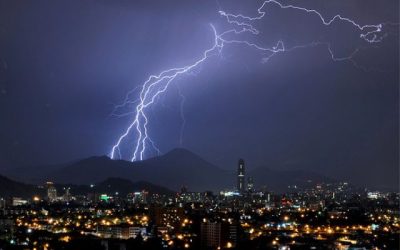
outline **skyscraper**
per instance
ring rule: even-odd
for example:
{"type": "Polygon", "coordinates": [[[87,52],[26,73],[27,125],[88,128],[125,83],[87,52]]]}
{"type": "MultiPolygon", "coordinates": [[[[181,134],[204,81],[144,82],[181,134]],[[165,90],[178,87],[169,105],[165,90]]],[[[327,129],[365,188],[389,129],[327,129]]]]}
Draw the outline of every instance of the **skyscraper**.
{"type": "Polygon", "coordinates": [[[212,248],[220,248],[222,244],[221,239],[221,223],[215,222],[205,222],[200,225],[200,229],[201,243],[203,249],[212,248]]]}
{"type": "Polygon", "coordinates": [[[46,183],[47,187],[47,197],[50,202],[53,202],[57,200],[57,191],[53,183],[52,182],[48,182],[46,183]]]}
{"type": "Polygon", "coordinates": [[[245,171],[244,160],[242,159],[240,159],[238,163],[238,175],[237,184],[237,188],[240,194],[245,192],[245,171]]]}
{"type": "Polygon", "coordinates": [[[253,179],[252,177],[248,177],[247,184],[247,191],[250,193],[254,192],[254,184],[253,179]]]}

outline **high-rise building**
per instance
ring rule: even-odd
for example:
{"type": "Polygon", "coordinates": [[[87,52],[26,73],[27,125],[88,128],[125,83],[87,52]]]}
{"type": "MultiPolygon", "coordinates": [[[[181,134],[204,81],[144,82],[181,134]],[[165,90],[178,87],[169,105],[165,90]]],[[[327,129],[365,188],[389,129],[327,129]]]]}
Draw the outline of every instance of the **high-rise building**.
{"type": "Polygon", "coordinates": [[[144,190],[141,192],[136,192],[129,194],[129,196],[132,200],[133,203],[139,204],[143,204],[147,203],[147,200],[148,192],[144,190]]]}
{"type": "Polygon", "coordinates": [[[247,191],[250,193],[254,192],[254,184],[253,179],[252,177],[248,177],[247,186],[247,191]]]}
{"type": "Polygon", "coordinates": [[[203,249],[208,248],[220,248],[222,244],[221,239],[221,223],[213,222],[206,222],[201,224],[200,232],[201,240],[201,244],[203,249]]]}
{"type": "Polygon", "coordinates": [[[233,223],[221,222],[215,222],[203,221],[200,226],[201,249],[221,249],[232,248],[236,246],[237,242],[237,224],[233,223]]]}
{"type": "Polygon", "coordinates": [[[46,183],[47,187],[47,197],[50,202],[53,202],[57,200],[57,191],[53,183],[52,182],[48,182],[46,183]]]}
{"type": "Polygon", "coordinates": [[[238,171],[237,188],[240,194],[245,192],[245,169],[244,160],[242,159],[240,159],[238,163],[238,171]]]}
{"type": "Polygon", "coordinates": [[[71,201],[72,197],[70,191],[70,187],[66,187],[68,188],[64,188],[65,192],[63,196],[63,200],[66,202],[67,202],[71,201]]]}
{"type": "Polygon", "coordinates": [[[18,197],[13,197],[12,200],[12,206],[18,206],[25,205],[29,202],[28,201],[18,197]]]}

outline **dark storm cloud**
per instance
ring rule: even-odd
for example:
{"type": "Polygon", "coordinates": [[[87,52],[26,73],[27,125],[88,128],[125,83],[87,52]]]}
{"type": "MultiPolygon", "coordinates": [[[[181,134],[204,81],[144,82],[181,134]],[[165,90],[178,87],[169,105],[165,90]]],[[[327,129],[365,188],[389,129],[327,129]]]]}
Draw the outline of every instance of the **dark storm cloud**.
{"type": "MultiPolygon", "coordinates": [[[[192,63],[212,42],[211,22],[220,30],[227,27],[217,12],[221,9],[255,15],[260,2],[241,1],[174,1],[0,1],[0,163],[2,167],[59,162],[92,155],[107,154],[117,137],[129,122],[130,117],[118,118],[109,117],[115,103],[122,102],[126,92],[141,84],[148,76],[167,68],[192,63]]],[[[332,62],[326,47],[321,46],[276,56],[264,65],[260,63],[263,55],[251,49],[238,46],[227,47],[222,56],[212,58],[192,75],[182,77],[175,82],[186,96],[184,111],[187,120],[183,146],[226,168],[233,169],[239,156],[245,158],[251,167],[260,166],[275,168],[304,168],[366,184],[396,186],[398,181],[398,54],[398,32],[393,26],[388,37],[378,48],[366,49],[355,58],[360,65],[384,70],[364,72],[348,62],[332,62]]],[[[333,41],[333,49],[341,56],[363,43],[348,25],[338,24],[326,29],[316,22],[316,18],[291,11],[282,11],[271,5],[266,19],[256,25],[263,33],[254,40],[264,45],[274,44],[277,39],[285,39],[288,45],[318,40],[333,41]]],[[[354,18],[362,24],[378,23],[385,21],[398,22],[398,1],[288,1],[306,7],[319,9],[327,17],[338,13],[354,18]]],[[[159,99],[151,114],[151,134],[164,152],[178,146],[180,126],[179,99],[176,88],[172,88],[165,96],[159,99]]]]}

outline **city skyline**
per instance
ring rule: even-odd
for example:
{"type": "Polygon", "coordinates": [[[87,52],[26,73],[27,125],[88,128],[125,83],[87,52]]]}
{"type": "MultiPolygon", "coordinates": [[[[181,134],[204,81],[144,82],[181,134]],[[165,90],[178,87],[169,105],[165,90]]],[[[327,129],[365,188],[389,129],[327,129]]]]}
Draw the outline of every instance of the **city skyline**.
{"type": "Polygon", "coordinates": [[[340,250],[396,250],[400,245],[400,4],[398,0],[353,0],[331,1],[309,0],[112,0],[58,1],[0,0],[0,250],[182,250],[302,250],[317,249],[340,250]]]}
{"type": "MultiPolygon", "coordinates": [[[[399,242],[398,232],[400,220],[398,210],[400,198],[399,193],[370,191],[354,187],[345,182],[331,183],[313,183],[305,187],[293,186],[291,190],[280,194],[248,185],[248,189],[240,191],[244,180],[236,179],[245,176],[243,160],[238,160],[238,175],[231,181],[237,180],[237,188],[214,193],[210,191],[195,192],[182,187],[179,193],[144,183],[130,183],[123,179],[111,178],[102,182],[85,186],[66,185],[49,182],[30,189],[32,193],[24,198],[15,196],[6,198],[2,197],[4,190],[0,189],[0,247],[15,249],[25,249],[29,246],[33,249],[89,249],[93,250],[122,249],[200,249],[204,250],[219,249],[327,249],[343,250],[353,248],[370,249],[397,249],[399,242]]],[[[0,175],[0,187],[4,181],[0,175]]]]}
{"type": "MultiPolygon", "coordinates": [[[[291,170],[300,169],[315,172],[339,179],[349,179],[357,183],[367,180],[377,185],[398,186],[398,166],[398,41],[396,3],[392,1],[375,2],[321,3],[299,3],[297,8],[282,8],[277,1],[267,1],[263,3],[212,1],[197,8],[197,14],[189,16],[195,20],[177,28],[176,24],[186,19],[196,5],[194,1],[178,2],[174,5],[162,3],[153,7],[141,2],[131,3],[122,1],[114,5],[94,1],[85,3],[71,3],[68,7],[63,3],[46,2],[26,5],[19,9],[19,4],[7,2],[2,10],[0,51],[2,51],[0,73],[1,103],[1,147],[0,164],[2,169],[46,165],[56,165],[96,155],[108,155],[120,134],[132,120],[135,103],[124,108],[120,106],[129,91],[135,90],[127,101],[135,101],[143,82],[151,75],[173,67],[182,67],[195,63],[205,50],[211,49],[217,34],[217,47],[225,45],[220,55],[217,49],[205,63],[174,80],[168,92],[158,98],[156,103],[149,111],[149,128],[154,143],[164,154],[177,147],[187,148],[222,168],[234,170],[237,157],[246,158],[249,166],[291,170]],[[241,13],[247,18],[259,18],[252,25],[250,37],[219,37],[222,33],[236,27],[232,13],[241,13]],[[272,51],[260,54],[259,48],[232,44],[233,39],[238,42],[251,41],[272,51]],[[281,53],[300,44],[306,47],[281,53]],[[63,16],[53,15],[64,8],[63,16]],[[351,60],[346,56],[352,56],[355,48],[357,52],[351,60]],[[68,23],[63,20],[73,21],[73,29],[68,23]],[[148,18],[155,12],[158,18],[148,18]],[[373,15],[367,14],[369,10],[375,10],[373,15]],[[175,14],[171,19],[168,11],[175,14]]],[[[123,159],[131,160],[136,138],[133,133],[120,149],[123,159]]],[[[149,151],[145,158],[157,155],[157,151],[149,151]]]]}

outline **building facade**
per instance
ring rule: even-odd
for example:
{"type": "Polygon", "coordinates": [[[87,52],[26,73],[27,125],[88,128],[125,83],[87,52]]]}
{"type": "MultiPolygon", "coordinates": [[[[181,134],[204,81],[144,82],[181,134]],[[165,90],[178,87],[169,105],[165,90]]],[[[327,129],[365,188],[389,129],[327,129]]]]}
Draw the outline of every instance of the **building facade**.
{"type": "Polygon", "coordinates": [[[244,160],[242,159],[240,159],[238,163],[238,168],[237,185],[237,189],[242,195],[245,191],[245,167],[244,160]]]}

